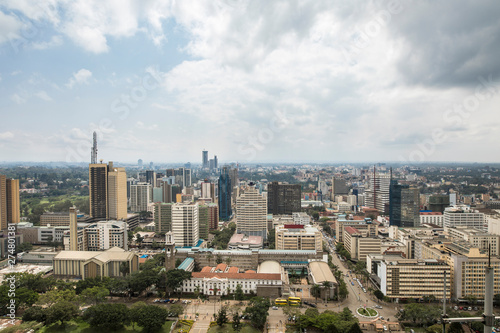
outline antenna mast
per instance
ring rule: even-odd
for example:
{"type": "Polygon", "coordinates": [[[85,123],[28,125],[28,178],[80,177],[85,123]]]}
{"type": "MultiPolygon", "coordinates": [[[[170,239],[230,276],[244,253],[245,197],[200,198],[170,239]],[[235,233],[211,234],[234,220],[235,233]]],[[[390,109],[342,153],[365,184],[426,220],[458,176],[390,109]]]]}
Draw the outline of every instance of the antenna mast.
{"type": "Polygon", "coordinates": [[[91,151],[91,164],[97,164],[97,138],[95,130],[93,133],[93,145],[91,151]]]}

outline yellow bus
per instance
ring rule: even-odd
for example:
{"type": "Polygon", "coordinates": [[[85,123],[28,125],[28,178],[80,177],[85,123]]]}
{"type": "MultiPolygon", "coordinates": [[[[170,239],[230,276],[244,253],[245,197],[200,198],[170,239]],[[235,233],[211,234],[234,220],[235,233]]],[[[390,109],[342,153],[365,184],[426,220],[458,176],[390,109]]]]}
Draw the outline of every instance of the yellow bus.
{"type": "Polygon", "coordinates": [[[288,303],[286,299],[281,299],[277,298],[276,300],[275,298],[275,305],[287,305],[288,303]]]}
{"type": "Polygon", "coordinates": [[[290,306],[299,306],[302,304],[298,301],[289,301],[290,306]]]}
{"type": "Polygon", "coordinates": [[[290,305],[294,304],[292,305],[299,304],[299,306],[301,302],[301,298],[299,297],[288,297],[288,301],[290,304],[290,305]]]}

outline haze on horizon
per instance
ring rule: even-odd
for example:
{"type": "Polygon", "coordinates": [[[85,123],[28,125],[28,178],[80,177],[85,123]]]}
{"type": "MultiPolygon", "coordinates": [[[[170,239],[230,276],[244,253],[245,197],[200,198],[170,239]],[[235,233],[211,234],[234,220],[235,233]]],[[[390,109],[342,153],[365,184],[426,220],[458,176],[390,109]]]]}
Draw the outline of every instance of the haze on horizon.
{"type": "Polygon", "coordinates": [[[453,161],[495,163],[500,155],[497,133],[500,119],[494,107],[500,103],[500,21],[500,3],[496,1],[388,1],[346,1],[333,4],[329,1],[248,1],[244,0],[196,1],[128,1],[114,2],[50,0],[33,5],[30,1],[7,0],[0,3],[0,161],[54,161],[89,162],[93,130],[98,132],[98,157],[106,161],[133,162],[140,158],[145,162],[200,163],[203,148],[223,162],[231,161],[243,163],[296,162],[326,163],[383,161],[410,162],[453,161]]]}

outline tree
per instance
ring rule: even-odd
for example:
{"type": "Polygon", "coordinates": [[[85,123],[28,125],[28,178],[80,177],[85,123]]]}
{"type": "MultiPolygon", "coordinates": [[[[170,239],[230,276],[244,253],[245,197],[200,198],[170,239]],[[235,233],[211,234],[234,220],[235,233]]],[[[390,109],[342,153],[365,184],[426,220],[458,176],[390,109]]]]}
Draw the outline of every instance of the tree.
{"type": "Polygon", "coordinates": [[[448,326],[447,333],[463,333],[464,331],[461,324],[457,322],[453,322],[448,326]]]}
{"type": "Polygon", "coordinates": [[[182,262],[183,261],[179,258],[177,258],[175,262],[175,266],[176,268],[180,266],[182,262]]]}
{"type": "Polygon", "coordinates": [[[29,251],[33,249],[33,245],[31,243],[27,242],[23,243],[22,243],[17,246],[17,252],[25,252],[29,251]]]}
{"type": "Polygon", "coordinates": [[[46,305],[50,307],[51,306],[56,303],[63,301],[72,302],[70,303],[75,303],[77,302],[77,298],[75,290],[67,289],[65,290],[52,290],[40,295],[38,301],[39,304],[46,305]]]}
{"type": "Polygon", "coordinates": [[[325,280],[325,281],[322,282],[322,286],[325,290],[325,302],[327,302],[327,298],[329,289],[331,288],[331,284],[330,282],[325,280]]]}
{"type": "Polygon", "coordinates": [[[183,314],[184,312],[184,307],[180,304],[173,304],[169,307],[169,311],[171,314],[172,312],[174,316],[179,316],[183,314]]]}
{"type": "Polygon", "coordinates": [[[174,269],[167,272],[167,278],[166,285],[169,290],[174,292],[179,288],[180,288],[185,280],[190,280],[191,278],[191,272],[186,271],[177,269],[174,269]]]}
{"type": "Polygon", "coordinates": [[[230,265],[232,261],[231,257],[228,256],[225,260],[225,261],[227,265],[227,266],[231,266],[230,265]]]}
{"type": "Polygon", "coordinates": [[[118,330],[130,322],[129,311],[126,305],[122,304],[99,304],[86,309],[83,315],[83,319],[88,323],[94,328],[98,328],[106,330],[118,330]]]}
{"type": "Polygon", "coordinates": [[[144,332],[153,332],[159,330],[164,324],[168,317],[168,313],[166,309],[153,305],[147,305],[135,307],[130,309],[130,316],[131,320],[135,322],[142,327],[144,332]]]}
{"type": "Polygon", "coordinates": [[[317,304],[317,300],[320,295],[321,287],[319,285],[315,284],[311,287],[310,292],[311,290],[311,295],[315,297],[316,301],[317,304]]]}
{"type": "Polygon", "coordinates": [[[206,257],[208,261],[208,266],[212,265],[211,264],[211,260],[213,259],[213,254],[210,252],[208,252],[206,257]]]}
{"type": "Polygon", "coordinates": [[[92,304],[92,303],[96,305],[99,303],[104,301],[109,294],[109,290],[103,287],[97,286],[96,287],[88,288],[83,291],[81,295],[82,298],[86,304],[92,304]]]}
{"type": "Polygon", "coordinates": [[[216,257],[216,264],[218,265],[222,263],[223,263],[223,259],[221,255],[219,254],[217,254],[216,257]]]}
{"type": "Polygon", "coordinates": [[[66,322],[74,318],[78,315],[78,307],[74,304],[67,301],[62,301],[53,305],[46,310],[46,320],[44,324],[49,325],[53,323],[60,322],[63,327],[66,322]]]}
{"type": "Polygon", "coordinates": [[[233,318],[232,327],[235,332],[239,332],[241,329],[241,325],[240,316],[238,312],[237,311],[233,314],[233,318]]]}
{"type": "Polygon", "coordinates": [[[243,290],[241,284],[237,284],[235,291],[235,299],[240,301],[244,299],[244,295],[243,290]]]}
{"type": "Polygon", "coordinates": [[[121,274],[123,274],[124,277],[130,273],[130,264],[127,260],[126,262],[122,262],[119,267],[119,270],[121,274]]]}
{"type": "Polygon", "coordinates": [[[268,311],[270,304],[269,300],[265,298],[259,297],[254,297],[251,301],[249,306],[246,307],[245,312],[249,317],[251,325],[258,329],[263,329],[266,322],[267,321],[268,311]]]}
{"type": "Polygon", "coordinates": [[[353,323],[347,332],[348,333],[362,333],[362,331],[358,323],[356,322],[354,323],[353,323]]]}
{"type": "Polygon", "coordinates": [[[222,307],[218,312],[216,316],[216,319],[217,325],[221,327],[228,322],[227,313],[226,307],[222,307]]]}
{"type": "Polygon", "coordinates": [[[34,307],[29,307],[24,313],[22,317],[23,322],[24,321],[28,321],[45,322],[46,318],[46,310],[43,308],[39,306],[32,306],[34,307]]]}
{"type": "Polygon", "coordinates": [[[382,300],[383,300],[384,296],[383,292],[381,290],[377,290],[373,293],[376,298],[377,296],[377,299],[382,300]]]}

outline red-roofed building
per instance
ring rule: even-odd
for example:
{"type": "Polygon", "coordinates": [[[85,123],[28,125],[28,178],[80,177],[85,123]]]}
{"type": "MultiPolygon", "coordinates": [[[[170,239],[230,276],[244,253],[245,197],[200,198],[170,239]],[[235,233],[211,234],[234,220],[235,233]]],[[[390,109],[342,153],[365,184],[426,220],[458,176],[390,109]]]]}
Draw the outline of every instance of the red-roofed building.
{"type": "Polygon", "coordinates": [[[202,268],[201,272],[205,273],[210,272],[212,271],[213,267],[207,266],[206,266],[202,268]]]}
{"type": "MultiPolygon", "coordinates": [[[[193,293],[198,287],[202,294],[209,295],[227,295],[230,291],[234,291],[239,284],[246,295],[253,292],[260,296],[271,296],[276,297],[281,296],[283,281],[281,273],[258,273],[250,269],[244,273],[238,273],[239,269],[236,267],[231,267],[225,272],[217,273],[217,269],[210,271],[207,270],[212,268],[207,266],[202,269],[202,272],[193,272],[190,280],[183,281],[182,292],[193,293]]],[[[219,264],[220,268],[227,268],[226,264],[219,264]]]]}
{"type": "Polygon", "coordinates": [[[214,273],[215,272],[216,273],[224,273],[228,267],[228,265],[223,263],[219,264],[215,267],[214,273]]]}
{"type": "Polygon", "coordinates": [[[434,224],[438,226],[443,227],[444,219],[444,215],[440,212],[420,212],[420,224],[434,224]]]}

